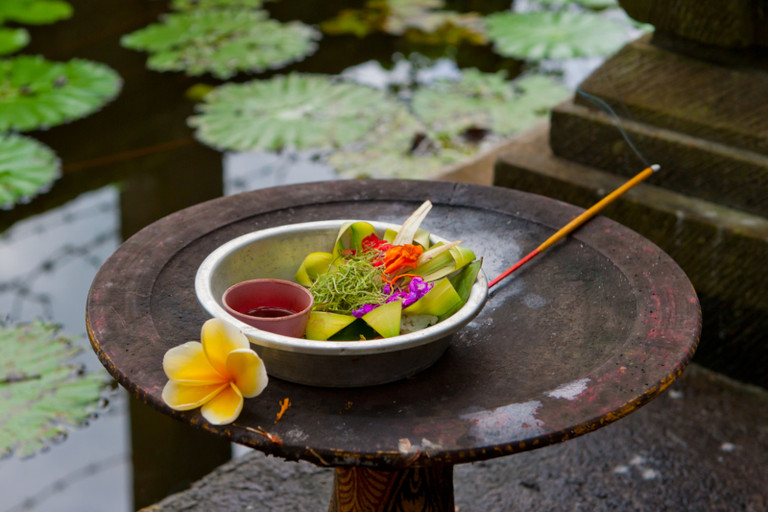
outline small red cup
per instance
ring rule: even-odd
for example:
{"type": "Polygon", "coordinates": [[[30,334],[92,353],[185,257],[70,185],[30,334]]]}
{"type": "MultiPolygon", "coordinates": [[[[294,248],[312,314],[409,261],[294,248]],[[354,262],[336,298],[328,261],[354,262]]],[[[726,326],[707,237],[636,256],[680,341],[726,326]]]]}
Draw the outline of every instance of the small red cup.
{"type": "Polygon", "coordinates": [[[230,315],[247,324],[260,329],[277,334],[294,337],[303,337],[313,304],[313,297],[308,289],[294,282],[275,279],[256,279],[238,283],[227,289],[223,295],[222,300],[224,308],[230,315]]]}

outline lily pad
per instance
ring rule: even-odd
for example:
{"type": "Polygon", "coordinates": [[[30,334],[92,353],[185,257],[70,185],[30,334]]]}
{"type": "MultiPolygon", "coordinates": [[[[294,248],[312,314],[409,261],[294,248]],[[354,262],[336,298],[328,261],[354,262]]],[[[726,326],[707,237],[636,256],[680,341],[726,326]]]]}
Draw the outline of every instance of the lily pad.
{"type": "Polygon", "coordinates": [[[448,137],[455,137],[471,129],[478,129],[504,136],[527,128],[537,121],[547,116],[550,108],[570,95],[570,91],[553,79],[540,75],[529,75],[512,82],[506,80],[504,73],[483,73],[477,70],[464,70],[460,81],[438,81],[431,87],[416,91],[412,100],[413,110],[431,129],[448,137]]]}
{"type": "Polygon", "coordinates": [[[489,37],[497,53],[503,56],[536,61],[546,59],[564,59],[577,57],[600,56],[608,55],[619,49],[628,39],[628,27],[621,23],[591,12],[552,11],[534,11],[523,13],[508,12],[492,14],[485,18],[489,37]]]}
{"type": "Polygon", "coordinates": [[[222,150],[250,151],[261,150],[279,150],[285,147],[300,149],[328,149],[345,145],[361,138],[383,117],[403,107],[382,92],[365,86],[336,80],[324,75],[304,75],[294,73],[265,80],[258,80],[240,84],[225,84],[205,96],[205,102],[199,106],[199,114],[189,119],[189,124],[197,129],[195,135],[203,143],[222,150]]]}
{"type": "Polygon", "coordinates": [[[422,43],[439,44],[456,44],[465,41],[475,44],[485,44],[487,40],[482,17],[474,13],[461,13],[441,9],[444,5],[444,0],[369,0],[364,9],[348,9],[341,11],[337,17],[321,24],[321,29],[330,34],[352,34],[362,37],[374,32],[383,32],[408,38],[422,43]]]}
{"type": "Polygon", "coordinates": [[[12,28],[0,27],[0,56],[13,53],[24,47],[29,43],[30,37],[28,31],[22,28],[12,28]]]}
{"type": "Polygon", "coordinates": [[[224,8],[231,8],[235,7],[240,8],[245,7],[255,9],[261,8],[264,3],[271,0],[173,0],[171,4],[172,9],[178,11],[202,10],[224,8]]]}
{"type": "Polygon", "coordinates": [[[11,130],[25,131],[50,127],[84,117],[98,110],[117,95],[121,86],[120,76],[107,66],[86,60],[74,59],[67,62],[55,62],[46,60],[39,56],[19,56],[9,59],[0,61],[0,132],[11,130]]]}
{"type": "Polygon", "coordinates": [[[571,5],[578,5],[590,9],[600,10],[615,7],[619,7],[618,0],[534,0],[538,3],[546,5],[560,6],[571,5]]]}
{"type": "Polygon", "coordinates": [[[68,2],[61,0],[3,0],[0,3],[0,24],[7,21],[31,25],[50,24],[71,17],[73,12],[73,8],[68,2]]]}
{"type": "Polygon", "coordinates": [[[210,73],[216,77],[226,79],[240,72],[259,72],[269,69],[275,69],[304,58],[314,52],[320,35],[315,29],[300,22],[281,23],[267,18],[266,11],[230,8],[231,9],[199,10],[168,14],[163,18],[161,23],[153,24],[125,36],[121,40],[122,45],[128,48],[150,52],[147,67],[157,71],[185,71],[188,75],[195,76],[210,73]]]}
{"type": "Polygon", "coordinates": [[[338,150],[328,156],[327,161],[341,176],[353,177],[426,179],[434,177],[447,166],[461,162],[471,156],[477,150],[467,145],[461,145],[454,141],[438,139],[430,136],[427,127],[404,108],[381,123],[360,142],[338,150]]]}
{"type": "Polygon", "coordinates": [[[17,203],[27,200],[48,188],[58,177],[60,173],[60,164],[54,152],[46,146],[33,139],[15,134],[0,135],[0,208],[8,208],[17,203]]]}
{"type": "Polygon", "coordinates": [[[20,457],[29,456],[67,435],[68,430],[87,421],[101,401],[101,394],[108,381],[104,374],[85,374],[78,365],[65,363],[82,350],[73,346],[69,338],[57,336],[57,327],[37,321],[32,323],[13,327],[0,327],[0,344],[3,350],[3,358],[0,364],[0,458],[16,452],[20,457]]]}

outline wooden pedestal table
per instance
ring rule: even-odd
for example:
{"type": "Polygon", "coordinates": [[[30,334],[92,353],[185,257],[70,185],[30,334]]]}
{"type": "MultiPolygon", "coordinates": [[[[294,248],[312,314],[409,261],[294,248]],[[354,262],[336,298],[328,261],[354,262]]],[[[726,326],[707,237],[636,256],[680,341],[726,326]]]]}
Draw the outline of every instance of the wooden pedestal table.
{"type": "Polygon", "coordinates": [[[483,269],[493,278],[582,211],[570,205],[513,190],[442,182],[353,180],[278,187],[221,198],[177,212],[145,228],[122,245],[100,269],[89,294],[86,317],[92,345],[105,367],[128,391],[156,409],[219,436],[287,460],[301,460],[336,468],[331,511],[454,511],[452,466],[542,447],[593,431],[639,408],[671,384],[691,359],[701,330],[698,300],[686,276],[666,254],[639,234],[599,216],[496,287],[478,318],[452,336],[448,350],[434,366],[406,380],[368,388],[330,389],[298,385],[273,378],[262,396],[246,400],[242,414],[232,425],[210,426],[197,411],[174,412],[160,398],[166,379],[160,363],[166,350],[198,337],[207,316],[196,300],[193,284],[198,265],[214,249],[230,239],[255,230],[299,222],[342,218],[401,222],[426,198],[435,204],[423,227],[448,239],[460,239],[483,258],[483,269]],[[289,398],[292,406],[276,421],[281,399],[289,398]]]}

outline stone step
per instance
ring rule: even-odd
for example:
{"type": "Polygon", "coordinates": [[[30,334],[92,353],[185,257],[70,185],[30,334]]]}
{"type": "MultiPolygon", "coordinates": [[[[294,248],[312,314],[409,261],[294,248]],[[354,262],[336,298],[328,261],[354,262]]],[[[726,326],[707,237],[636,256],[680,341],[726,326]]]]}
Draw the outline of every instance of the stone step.
{"type": "MultiPolygon", "coordinates": [[[[652,36],[648,35],[626,45],[581,83],[580,89],[607,104],[622,118],[639,122],[758,153],[768,154],[768,71],[765,66],[764,52],[759,61],[745,60],[741,54],[747,51],[732,50],[728,59],[718,54],[717,62],[674,50],[675,45],[654,44],[652,36]]],[[[576,103],[599,110],[587,97],[577,95],[576,103]]]]}
{"type": "MultiPolygon", "coordinates": [[[[688,275],[700,298],[703,315],[703,334],[696,358],[698,362],[741,380],[768,387],[768,284],[768,274],[765,270],[765,263],[768,259],[768,219],[687,196],[649,184],[640,184],[601,213],[635,230],[655,243],[671,256],[688,275]]],[[[586,208],[623,183],[626,178],[556,157],[549,146],[549,127],[542,125],[516,138],[509,150],[502,154],[495,168],[494,184],[544,195],[586,208]]]]}
{"type": "Polygon", "coordinates": [[[650,178],[649,183],[683,194],[762,216],[768,217],[768,156],[687,135],[639,122],[621,119],[619,131],[615,117],[567,100],[553,109],[549,142],[555,154],[567,159],[629,178],[650,163],[659,163],[665,171],[650,178]],[[642,154],[653,158],[653,162],[643,162],[629,144],[630,139],[642,154]]]}

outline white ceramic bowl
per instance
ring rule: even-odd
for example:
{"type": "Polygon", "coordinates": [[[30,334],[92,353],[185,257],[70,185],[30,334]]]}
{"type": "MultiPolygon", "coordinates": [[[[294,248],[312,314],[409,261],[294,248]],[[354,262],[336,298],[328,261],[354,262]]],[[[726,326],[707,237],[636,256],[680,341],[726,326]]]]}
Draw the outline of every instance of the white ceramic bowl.
{"type": "MultiPolygon", "coordinates": [[[[295,383],[327,387],[357,387],[387,383],[409,377],[431,366],[448,347],[450,335],[467,324],[479,313],[487,299],[487,278],[481,269],[473,286],[467,303],[452,316],[434,325],[418,331],[389,338],[351,342],[319,341],[278,335],[247,325],[227,313],[222,304],[222,294],[233,284],[250,279],[263,278],[294,280],[294,275],[307,253],[318,251],[330,251],[340,228],[347,220],[329,220],[288,225],[256,231],[233,239],[213,251],[201,264],[196,274],[195,289],[199,302],[210,315],[229,321],[247,336],[265,363],[268,373],[272,376],[295,383]]],[[[369,221],[381,237],[386,228],[399,229],[398,225],[369,221]]],[[[432,234],[431,243],[446,241],[432,234]]]]}

